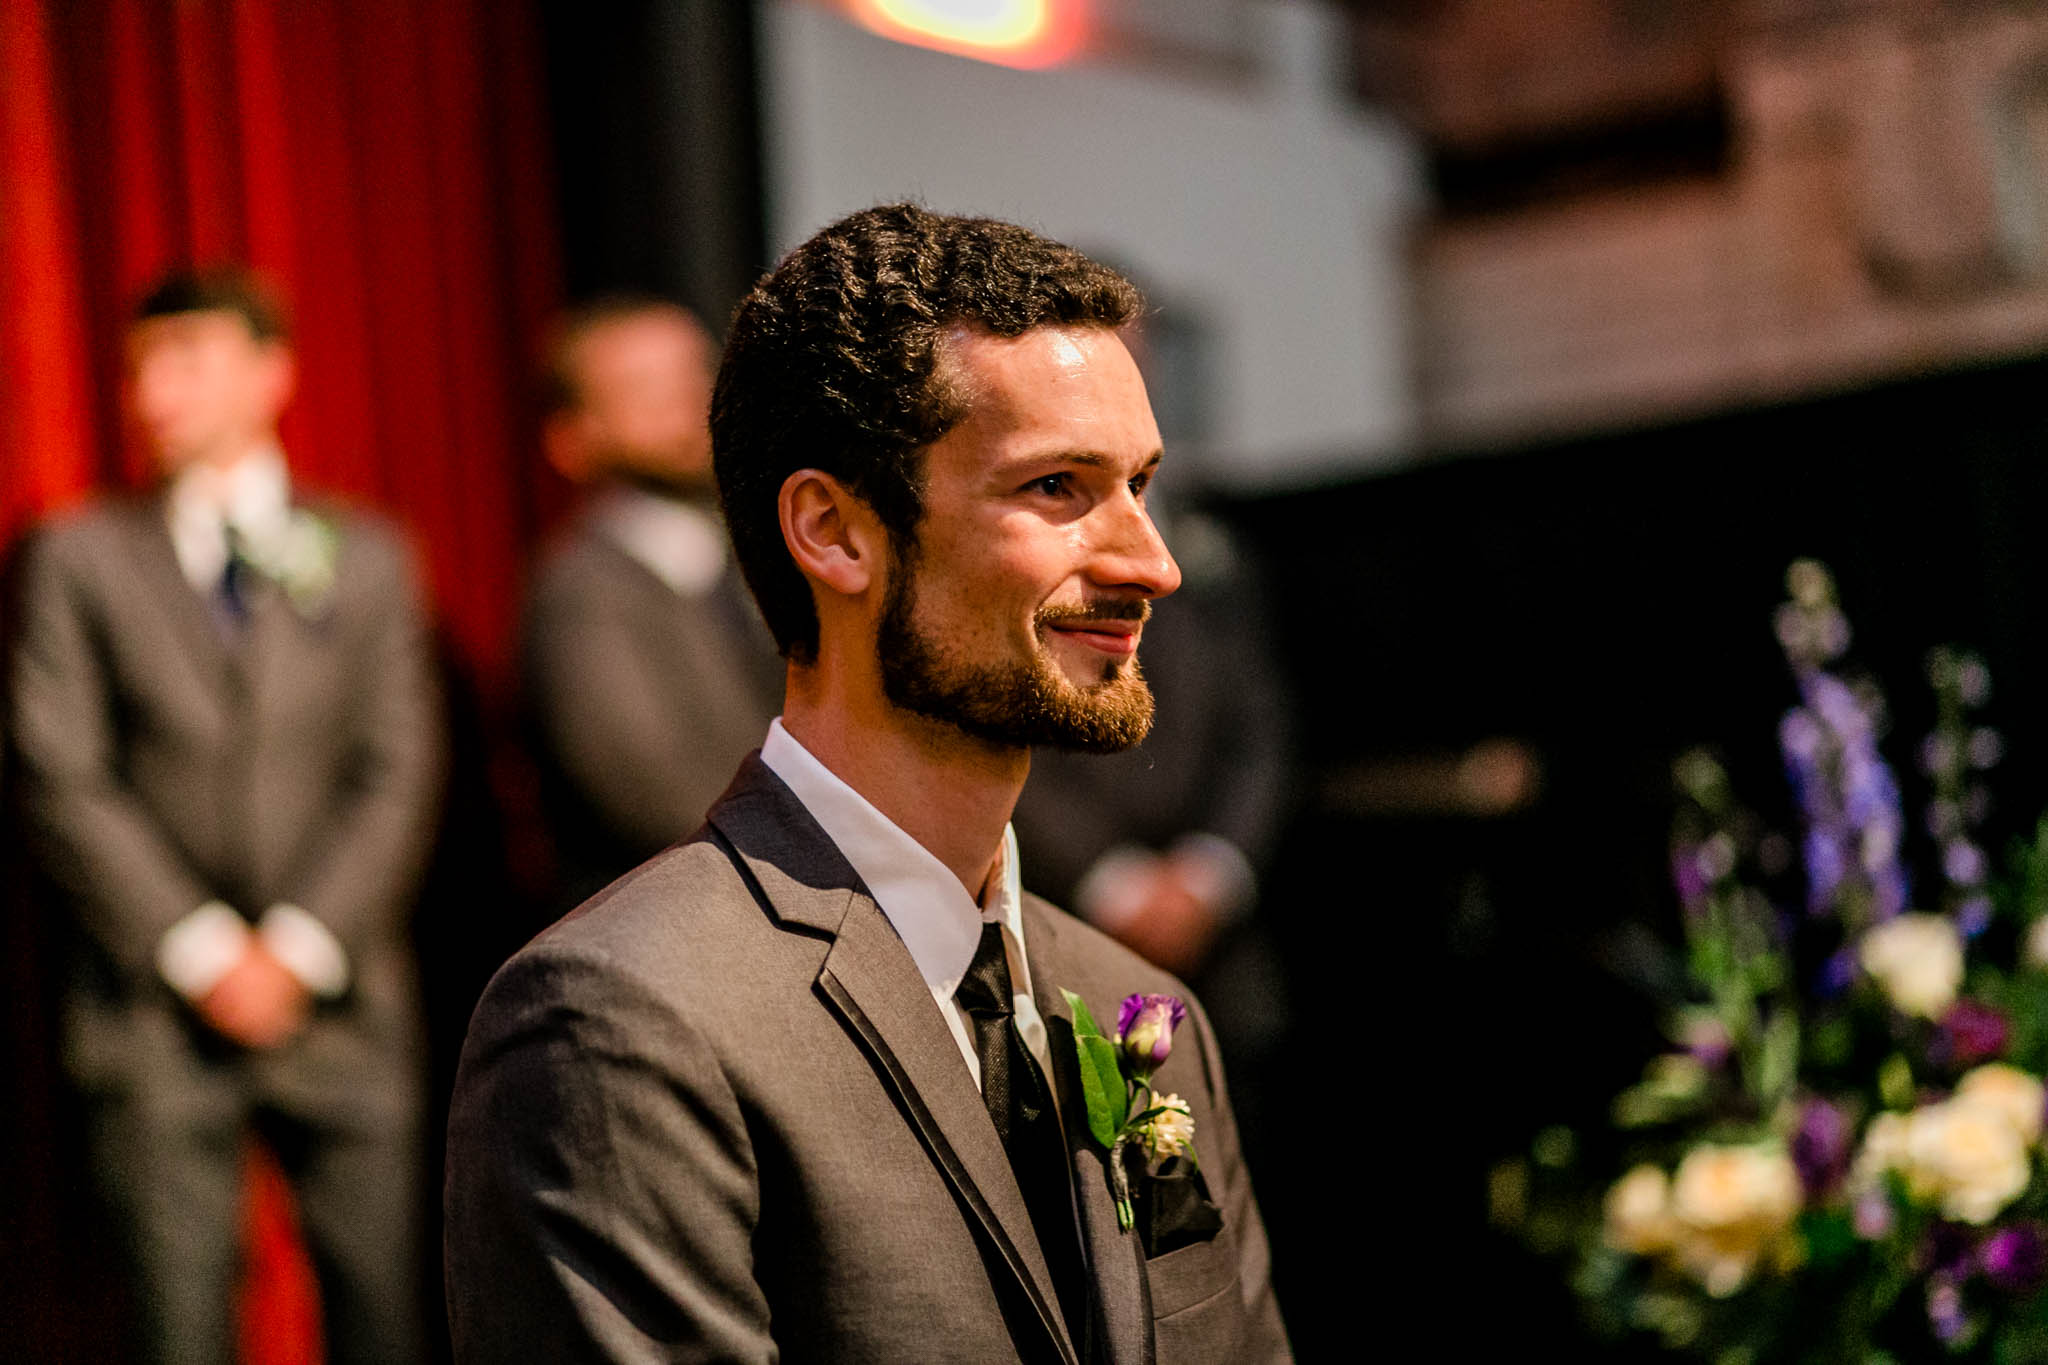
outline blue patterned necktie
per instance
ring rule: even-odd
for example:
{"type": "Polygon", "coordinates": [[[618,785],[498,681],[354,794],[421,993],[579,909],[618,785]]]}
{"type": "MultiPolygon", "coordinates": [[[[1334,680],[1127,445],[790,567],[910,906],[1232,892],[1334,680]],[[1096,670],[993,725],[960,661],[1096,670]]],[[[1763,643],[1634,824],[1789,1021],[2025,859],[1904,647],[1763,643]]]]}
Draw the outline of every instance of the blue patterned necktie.
{"type": "Polygon", "coordinates": [[[238,636],[248,622],[255,572],[246,554],[243,536],[230,524],[223,523],[223,536],[226,552],[224,565],[213,594],[217,615],[224,634],[233,637],[238,636]]]}

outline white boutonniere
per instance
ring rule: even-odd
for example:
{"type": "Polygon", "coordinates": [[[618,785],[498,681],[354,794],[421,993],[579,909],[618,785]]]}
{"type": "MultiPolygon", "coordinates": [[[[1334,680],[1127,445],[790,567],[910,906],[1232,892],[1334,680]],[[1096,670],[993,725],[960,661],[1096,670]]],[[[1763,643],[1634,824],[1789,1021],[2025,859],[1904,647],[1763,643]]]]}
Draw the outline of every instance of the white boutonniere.
{"type": "Polygon", "coordinates": [[[310,621],[322,615],[329,606],[335,585],[341,535],[328,519],[305,509],[294,509],[275,528],[260,536],[244,535],[241,551],[252,569],[281,589],[297,613],[310,621]]]}
{"type": "Polygon", "coordinates": [[[1062,990],[1071,1011],[1090,1135],[1107,1150],[1110,1181],[1121,1229],[1132,1230],[1134,1217],[1130,1180],[1124,1161],[1125,1150],[1134,1147],[1151,1163],[1177,1158],[1194,1168],[1197,1164],[1193,1143],[1195,1126],[1189,1105],[1179,1095],[1155,1092],[1151,1077],[1170,1055],[1174,1032],[1186,1018],[1188,1008],[1179,997],[1160,994],[1133,994],[1122,1000],[1115,1038],[1104,1035],[1081,996],[1062,990]]]}

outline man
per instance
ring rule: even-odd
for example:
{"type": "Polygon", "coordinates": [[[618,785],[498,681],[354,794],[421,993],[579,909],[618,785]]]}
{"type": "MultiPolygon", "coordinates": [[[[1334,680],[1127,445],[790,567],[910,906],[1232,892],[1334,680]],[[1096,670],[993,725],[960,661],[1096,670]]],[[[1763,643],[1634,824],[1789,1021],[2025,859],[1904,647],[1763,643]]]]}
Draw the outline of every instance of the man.
{"type": "Polygon", "coordinates": [[[247,275],[218,271],[171,275],[143,299],[129,336],[127,400],[168,481],[153,498],[106,501],[45,530],[29,548],[12,674],[11,731],[30,838],[42,869],[78,929],[81,952],[67,1002],[67,1062],[86,1096],[90,1155],[135,1277],[144,1359],[186,1362],[231,1361],[242,1160],[248,1134],[262,1135],[294,1181],[321,1294],[330,1361],[402,1361],[419,1355],[416,1265],[420,1092],[407,911],[437,809],[440,743],[437,696],[413,569],[393,530],[367,516],[295,503],[275,426],[294,385],[294,360],[278,308],[247,275]]]}
{"type": "Polygon", "coordinates": [[[1143,506],[1160,442],[1136,369],[1117,333],[1140,305],[1124,278],[1019,227],[896,205],[851,215],[792,252],[740,305],[717,384],[712,423],[720,495],[740,564],[789,665],[783,715],[698,831],[553,928],[501,970],[473,1018],[451,1118],[447,1250],[451,1317],[459,1360],[1240,1361],[1286,1358],[1263,1230],[1242,1162],[1214,1042],[1197,1007],[1156,1081],[1191,1105],[1202,1176],[1176,1188],[1191,1216],[1174,1232],[1164,1168],[1133,1171],[1140,1226],[1120,1231],[1104,1150],[1089,1137],[1066,989],[1108,1021],[1129,992],[1182,993],[1178,983],[1090,928],[1023,894],[1008,820],[1036,744],[1115,750],[1143,737],[1152,705],[1134,658],[1148,604],[1179,578],[1143,506]]]}
{"type": "Polygon", "coordinates": [[[593,304],[567,318],[551,351],[550,409],[542,433],[552,464],[590,491],[580,515],[537,569],[523,623],[521,656],[530,731],[567,909],[696,828],[741,759],[757,745],[779,701],[782,668],[736,569],[714,505],[708,424],[714,347],[704,329],[682,308],[652,299],[615,298],[593,304]]]}

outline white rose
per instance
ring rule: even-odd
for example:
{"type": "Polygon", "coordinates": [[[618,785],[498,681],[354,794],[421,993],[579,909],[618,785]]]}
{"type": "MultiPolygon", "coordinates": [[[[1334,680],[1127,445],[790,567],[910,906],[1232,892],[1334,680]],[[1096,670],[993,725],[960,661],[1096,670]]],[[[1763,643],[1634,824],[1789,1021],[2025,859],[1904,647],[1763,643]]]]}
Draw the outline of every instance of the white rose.
{"type": "Polygon", "coordinates": [[[1953,1097],[1956,1102],[1984,1104],[2002,1114],[2018,1133],[2023,1143],[2031,1144],[2040,1139],[2043,1130],[2044,1108],[2048,1101],[2042,1081],[2016,1067],[2002,1063],[1992,1063],[1975,1068],[1960,1080],[1953,1097]]]}
{"type": "Polygon", "coordinates": [[[1681,1162],[1672,1180],[1671,1207],[1678,1225],[1675,1259],[1715,1297],[1729,1296],[1747,1282],[1763,1253],[1777,1249],[1798,1214],[1803,1194],[1796,1169],[1783,1151],[1774,1147],[1704,1145],[1691,1150],[1681,1162]]]}
{"type": "Polygon", "coordinates": [[[1670,1206],[1670,1180],[1660,1167],[1646,1163],[1632,1169],[1610,1188],[1604,1202],[1604,1237],[1609,1246],[1637,1255],[1653,1255],[1669,1249],[1677,1232],[1670,1206]]]}
{"type": "Polygon", "coordinates": [[[2024,1190],[2031,1175],[2026,1141],[1998,1105],[1953,1099],[1916,1110],[1909,1127],[1904,1168],[1908,1186],[1916,1199],[1937,1204],[1946,1217],[1979,1225],[1987,1223],[2024,1190]]]}
{"type": "Polygon", "coordinates": [[[1935,1019],[1955,1000],[1964,975],[1962,942],[1952,923],[1944,916],[1922,913],[1903,913],[1872,928],[1862,938],[1858,958],[1864,970],[1877,980],[1893,1004],[1903,1012],[1935,1019]]]}

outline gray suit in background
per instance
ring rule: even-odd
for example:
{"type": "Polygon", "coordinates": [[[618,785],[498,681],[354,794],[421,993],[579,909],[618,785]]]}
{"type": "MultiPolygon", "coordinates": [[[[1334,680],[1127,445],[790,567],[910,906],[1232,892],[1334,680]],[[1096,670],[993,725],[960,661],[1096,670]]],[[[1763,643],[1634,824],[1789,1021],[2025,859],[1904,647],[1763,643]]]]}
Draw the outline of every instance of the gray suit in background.
{"type": "Polygon", "coordinates": [[[735,567],[730,566],[702,593],[678,592],[630,554],[604,526],[602,502],[586,509],[551,548],[535,573],[522,623],[521,668],[528,728],[557,859],[561,910],[569,909],[616,877],[695,830],[742,758],[758,744],[780,703],[783,667],[735,567]]]}
{"type": "Polygon", "coordinates": [[[1138,1235],[1118,1231],[1102,1153],[1087,1136],[1064,986],[1111,1024],[1124,994],[1185,988],[1087,926],[1027,896],[1023,934],[1067,1132],[1091,1292],[1088,1339],[1070,1336],[1017,1181],[970,1070],[909,953],[843,856],[780,779],[751,758],[695,838],[653,860],[532,942],[495,977],[471,1023],[451,1115],[446,1212],[449,1305],[458,1361],[956,1361],[1259,1362],[1288,1356],[1270,1287],[1266,1237],[1243,1165],[1213,1034],[1197,1007],[1157,1082],[1191,1103],[1203,1172],[1223,1220],[1214,1236],[1147,1258],[1138,1235]]]}
{"type": "Polygon", "coordinates": [[[252,1124],[267,1137],[294,1182],[322,1291],[330,1360],[405,1360],[417,1353],[416,1266],[421,1060],[408,914],[437,813],[442,748],[439,703],[415,577],[401,541],[378,520],[333,513],[339,544],[333,588],[318,610],[298,611],[276,587],[256,588],[239,631],[227,631],[181,572],[159,502],[112,501],[41,531],[26,549],[18,634],[12,654],[10,732],[30,847],[79,939],[65,1028],[68,1068],[85,1093],[93,1162],[128,1237],[145,1324],[167,1360],[230,1359],[243,1143],[252,1124]],[[283,901],[312,913],[346,950],[351,980],[340,998],[316,1003],[302,1032],[272,1051],[243,1051],[205,1027],[158,973],[154,954],[171,925],[213,899],[252,917],[283,901]]]}

